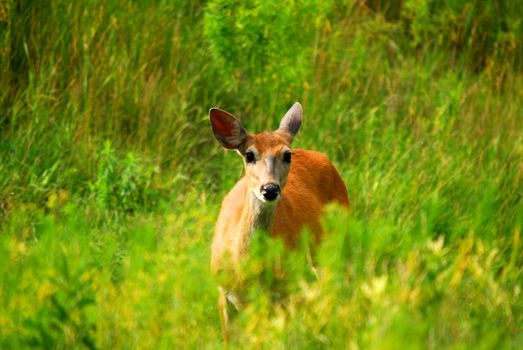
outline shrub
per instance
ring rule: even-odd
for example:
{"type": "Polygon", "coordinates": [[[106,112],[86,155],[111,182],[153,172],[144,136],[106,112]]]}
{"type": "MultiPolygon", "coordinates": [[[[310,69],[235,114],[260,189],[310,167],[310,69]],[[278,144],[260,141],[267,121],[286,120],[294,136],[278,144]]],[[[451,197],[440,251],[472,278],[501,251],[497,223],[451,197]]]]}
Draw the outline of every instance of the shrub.
{"type": "Polygon", "coordinates": [[[131,212],[139,208],[146,207],[154,207],[158,195],[152,185],[152,179],[154,174],[154,170],[141,164],[133,153],[128,152],[123,160],[119,158],[112,147],[110,142],[106,141],[103,148],[99,152],[97,156],[96,177],[90,184],[90,191],[96,202],[98,208],[105,209],[116,209],[131,212]]]}
{"type": "Polygon", "coordinates": [[[215,0],[208,3],[205,15],[205,37],[209,43],[214,65],[222,70],[222,79],[220,83],[233,90],[241,90],[247,87],[263,91],[279,91],[286,96],[292,93],[296,95],[302,90],[305,79],[314,63],[312,57],[317,29],[327,22],[327,18],[333,7],[333,1],[275,1],[241,1],[215,0]]]}

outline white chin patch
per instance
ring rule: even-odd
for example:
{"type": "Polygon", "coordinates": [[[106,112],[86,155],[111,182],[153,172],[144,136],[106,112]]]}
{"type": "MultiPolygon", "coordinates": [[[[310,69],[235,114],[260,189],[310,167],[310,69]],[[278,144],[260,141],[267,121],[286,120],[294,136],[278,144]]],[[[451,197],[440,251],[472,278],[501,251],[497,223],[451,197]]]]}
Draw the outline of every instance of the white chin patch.
{"type": "Polygon", "coordinates": [[[271,205],[276,203],[279,201],[281,194],[278,194],[278,195],[274,200],[270,201],[266,200],[261,193],[257,192],[259,191],[252,190],[252,191],[255,195],[255,197],[263,203],[265,203],[271,205]]]}

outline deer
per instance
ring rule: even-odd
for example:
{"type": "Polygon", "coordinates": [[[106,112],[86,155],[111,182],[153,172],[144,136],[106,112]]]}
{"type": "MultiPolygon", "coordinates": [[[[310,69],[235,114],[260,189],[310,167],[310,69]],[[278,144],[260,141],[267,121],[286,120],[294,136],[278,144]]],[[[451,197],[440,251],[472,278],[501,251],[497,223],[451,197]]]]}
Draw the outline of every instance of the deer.
{"type": "MultiPolygon", "coordinates": [[[[211,255],[211,271],[215,274],[225,271],[234,275],[243,259],[248,255],[250,245],[254,232],[266,232],[274,237],[281,238],[286,246],[292,248],[299,244],[300,232],[307,227],[311,232],[315,242],[319,241],[323,233],[320,221],[323,210],[328,203],[336,203],[346,208],[350,207],[346,186],[335,167],[323,153],[311,150],[291,149],[291,145],[301,126],[303,110],[300,103],[296,102],[284,115],[277,130],[251,134],[242,125],[239,119],[226,111],[211,107],[209,115],[213,133],[218,142],[227,150],[235,150],[243,159],[245,175],[239,180],[223,200],[214,231],[211,255]]],[[[239,311],[242,307],[243,302],[236,286],[232,284],[219,286],[218,308],[224,341],[227,342],[229,331],[229,308],[233,307],[239,311]]]]}

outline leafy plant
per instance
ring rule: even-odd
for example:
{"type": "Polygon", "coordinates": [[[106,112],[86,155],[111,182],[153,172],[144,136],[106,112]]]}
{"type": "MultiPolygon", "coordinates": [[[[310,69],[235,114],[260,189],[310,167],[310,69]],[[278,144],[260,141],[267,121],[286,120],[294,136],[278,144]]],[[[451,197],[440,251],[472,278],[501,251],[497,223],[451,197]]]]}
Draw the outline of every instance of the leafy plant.
{"type": "Polygon", "coordinates": [[[221,79],[219,83],[234,91],[240,91],[247,87],[254,88],[262,96],[272,90],[282,94],[286,100],[299,95],[314,63],[314,53],[317,43],[317,37],[323,26],[328,25],[328,17],[333,8],[333,1],[241,1],[215,0],[208,3],[205,14],[205,36],[208,41],[215,67],[220,67],[221,79]]]}
{"type": "Polygon", "coordinates": [[[521,1],[372,0],[362,1],[154,1],[124,2],[117,0],[35,2],[0,0],[0,349],[31,348],[223,348],[216,304],[218,282],[209,269],[211,236],[221,200],[242,175],[241,162],[234,152],[223,152],[214,141],[206,110],[219,106],[238,115],[251,132],[274,128],[289,104],[299,99],[304,105],[304,124],[292,146],[326,152],[347,184],[352,207],[349,214],[329,208],[324,217],[325,237],[313,251],[307,242],[291,252],[263,232],[256,236],[251,260],[245,264],[247,305],[234,319],[230,348],[485,348],[510,349],[523,347],[523,320],[521,232],[523,225],[523,158],[521,1]]]}
{"type": "Polygon", "coordinates": [[[119,210],[127,212],[132,212],[137,209],[145,207],[154,207],[157,195],[152,182],[154,173],[153,169],[147,168],[139,163],[133,153],[128,153],[124,159],[119,159],[116,154],[109,141],[106,141],[97,158],[97,166],[96,177],[89,187],[92,194],[96,202],[98,208],[110,210],[119,210]]]}

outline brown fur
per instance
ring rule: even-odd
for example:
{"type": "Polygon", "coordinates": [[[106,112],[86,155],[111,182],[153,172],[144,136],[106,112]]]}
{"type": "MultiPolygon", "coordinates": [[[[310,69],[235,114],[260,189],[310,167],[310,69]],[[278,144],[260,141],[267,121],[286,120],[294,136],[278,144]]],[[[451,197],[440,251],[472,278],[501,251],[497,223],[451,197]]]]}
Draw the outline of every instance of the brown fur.
{"type": "Polygon", "coordinates": [[[292,247],[298,243],[300,232],[305,228],[309,228],[318,241],[322,235],[320,218],[326,204],[334,202],[348,208],[349,202],[346,187],[338,172],[323,153],[298,149],[290,151],[290,145],[301,123],[301,106],[297,103],[285,115],[278,131],[253,134],[247,133],[236,118],[221,110],[211,109],[211,121],[215,135],[220,143],[226,148],[235,149],[243,156],[246,173],[236,184],[224,199],[216,225],[212,247],[211,267],[214,273],[225,270],[231,278],[226,281],[222,280],[219,299],[219,308],[224,338],[228,336],[228,305],[233,304],[236,309],[241,309],[241,296],[236,294],[241,290],[241,281],[236,273],[242,259],[248,252],[253,233],[258,229],[266,230],[273,236],[282,238],[287,246],[292,247]],[[279,200],[265,201],[261,192],[263,185],[269,183],[279,185],[282,189],[279,200]],[[249,162],[245,161],[245,152],[253,153],[257,159],[249,162]],[[291,163],[283,160],[288,151],[292,152],[291,163]]]}
{"type": "Polygon", "coordinates": [[[272,236],[281,236],[290,247],[296,243],[300,232],[305,226],[309,226],[317,238],[321,238],[321,228],[319,220],[324,205],[330,202],[336,202],[346,207],[349,205],[347,190],[343,181],[334,167],[323,153],[311,151],[296,149],[295,153],[285,188],[275,211],[271,232],[272,236]]]}
{"type": "MultiPolygon", "coordinates": [[[[320,152],[296,149],[294,154],[286,184],[282,192],[281,198],[276,205],[270,231],[272,236],[282,237],[283,241],[290,247],[294,246],[299,238],[300,231],[305,227],[309,227],[317,238],[321,238],[322,230],[319,220],[324,206],[330,202],[336,202],[346,207],[349,206],[348,194],[344,183],[337,171],[324,154],[320,152]]],[[[239,237],[242,224],[242,217],[250,217],[245,212],[250,207],[246,202],[250,197],[247,177],[242,177],[222,202],[222,206],[215,230],[212,251],[212,267],[215,272],[221,269],[220,260],[224,255],[229,255],[233,264],[237,263],[248,247],[248,237],[239,237]]],[[[259,150],[263,147],[258,143],[259,150]]]]}

